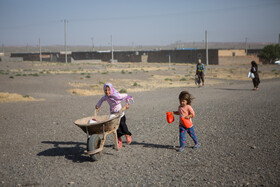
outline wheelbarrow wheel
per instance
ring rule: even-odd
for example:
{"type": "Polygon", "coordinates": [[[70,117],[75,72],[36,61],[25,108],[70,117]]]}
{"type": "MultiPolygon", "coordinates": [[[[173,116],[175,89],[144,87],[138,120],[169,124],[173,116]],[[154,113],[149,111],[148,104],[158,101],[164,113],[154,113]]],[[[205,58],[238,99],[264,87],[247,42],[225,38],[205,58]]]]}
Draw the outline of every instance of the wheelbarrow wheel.
{"type": "MultiPolygon", "coordinates": [[[[94,134],[95,135],[92,135],[89,139],[88,137],[87,144],[87,151],[89,151],[90,152],[95,150],[99,148],[101,143],[101,140],[99,136],[94,134]]],[[[94,161],[96,161],[100,159],[101,157],[101,152],[98,152],[98,153],[90,155],[91,159],[94,161]]]]}

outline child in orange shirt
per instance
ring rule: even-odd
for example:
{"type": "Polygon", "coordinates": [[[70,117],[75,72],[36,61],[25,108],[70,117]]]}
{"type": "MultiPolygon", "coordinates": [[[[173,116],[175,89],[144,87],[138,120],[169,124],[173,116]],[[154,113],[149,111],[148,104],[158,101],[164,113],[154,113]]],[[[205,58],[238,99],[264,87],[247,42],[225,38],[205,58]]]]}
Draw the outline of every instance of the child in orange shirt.
{"type": "Polygon", "coordinates": [[[173,111],[173,113],[180,116],[179,132],[180,134],[180,148],[179,150],[180,152],[184,150],[186,142],[185,132],[187,131],[187,132],[193,140],[195,144],[193,148],[196,149],[197,149],[200,147],[200,143],[198,143],[197,137],[195,133],[191,119],[192,118],[195,116],[195,113],[192,107],[191,106],[191,101],[194,99],[189,92],[185,91],[182,91],[179,96],[179,100],[180,104],[178,108],[178,111],[173,111]],[[186,121],[189,120],[188,122],[186,121]]]}

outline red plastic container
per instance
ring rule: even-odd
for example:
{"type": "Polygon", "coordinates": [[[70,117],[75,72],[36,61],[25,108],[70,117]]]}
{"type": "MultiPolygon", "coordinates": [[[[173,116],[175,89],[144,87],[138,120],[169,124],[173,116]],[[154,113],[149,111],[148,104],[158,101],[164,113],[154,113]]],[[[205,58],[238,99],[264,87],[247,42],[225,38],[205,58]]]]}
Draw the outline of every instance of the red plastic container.
{"type": "Polygon", "coordinates": [[[174,122],[174,117],[172,113],[173,112],[166,112],[167,122],[170,123],[174,122]]]}
{"type": "Polygon", "coordinates": [[[186,119],[185,117],[181,117],[181,121],[183,122],[185,128],[191,128],[193,125],[190,119],[186,119]]]}

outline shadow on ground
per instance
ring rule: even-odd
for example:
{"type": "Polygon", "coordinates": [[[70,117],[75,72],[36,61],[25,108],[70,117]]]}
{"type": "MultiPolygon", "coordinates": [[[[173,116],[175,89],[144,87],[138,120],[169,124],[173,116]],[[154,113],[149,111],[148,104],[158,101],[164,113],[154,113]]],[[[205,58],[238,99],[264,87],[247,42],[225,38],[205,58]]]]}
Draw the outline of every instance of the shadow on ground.
{"type": "Polygon", "coordinates": [[[227,88],[215,88],[221,90],[234,91],[251,91],[253,90],[249,88],[247,89],[241,89],[227,88]]]}
{"type": "Polygon", "coordinates": [[[87,143],[75,142],[71,141],[67,142],[53,141],[44,141],[40,143],[47,144],[53,144],[54,147],[43,151],[38,153],[37,156],[64,156],[66,159],[71,160],[74,162],[87,162],[92,160],[89,158],[91,157],[82,155],[84,151],[86,144],[87,143]]]}
{"type": "MultiPolygon", "coordinates": [[[[71,160],[74,162],[82,163],[83,162],[88,162],[92,161],[90,157],[86,155],[83,154],[86,147],[86,143],[69,141],[68,142],[58,141],[43,141],[40,143],[47,144],[53,144],[53,147],[38,153],[37,156],[47,156],[51,157],[58,156],[62,156],[69,160],[71,160]]],[[[166,149],[175,150],[179,148],[179,146],[167,145],[156,144],[150,143],[133,141],[130,145],[139,145],[144,147],[147,148],[166,149]]],[[[104,147],[108,148],[110,147],[114,147],[114,144],[110,145],[105,145],[104,147]]],[[[102,153],[105,154],[112,155],[112,154],[104,152],[102,153]]]]}
{"type": "Polygon", "coordinates": [[[172,145],[165,145],[157,144],[142,142],[133,141],[131,144],[132,145],[142,145],[144,147],[151,148],[155,148],[170,149],[175,150],[175,149],[180,147],[176,146],[176,147],[172,145]]]}
{"type": "MultiPolygon", "coordinates": [[[[84,150],[86,149],[87,144],[85,143],[69,141],[68,142],[56,141],[43,141],[40,143],[47,144],[53,144],[54,147],[41,152],[36,155],[39,156],[64,156],[66,159],[71,160],[74,162],[78,162],[79,163],[92,161],[92,158],[91,160],[90,156],[84,154],[84,150]]],[[[114,145],[104,145],[105,148],[114,147],[114,145]]],[[[101,154],[114,155],[109,153],[108,153],[104,152],[101,154]]]]}

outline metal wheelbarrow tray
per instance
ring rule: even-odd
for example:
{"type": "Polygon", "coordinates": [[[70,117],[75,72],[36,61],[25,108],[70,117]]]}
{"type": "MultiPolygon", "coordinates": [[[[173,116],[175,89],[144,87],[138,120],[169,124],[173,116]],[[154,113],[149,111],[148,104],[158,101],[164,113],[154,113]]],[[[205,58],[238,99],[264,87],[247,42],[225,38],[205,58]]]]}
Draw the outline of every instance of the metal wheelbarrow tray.
{"type": "Polygon", "coordinates": [[[106,140],[106,136],[111,133],[115,134],[114,135],[115,145],[114,149],[118,150],[118,145],[117,130],[119,126],[121,117],[122,111],[119,113],[115,114],[115,117],[110,118],[109,119],[110,115],[92,116],[79,119],[74,122],[74,124],[81,128],[87,135],[87,150],[84,152],[91,157],[93,161],[96,161],[100,159],[103,148],[104,150],[104,145],[106,140]],[[88,123],[92,118],[96,119],[98,123],[88,123]],[[103,137],[102,139],[97,135],[102,135],[103,133],[103,137]]]}

